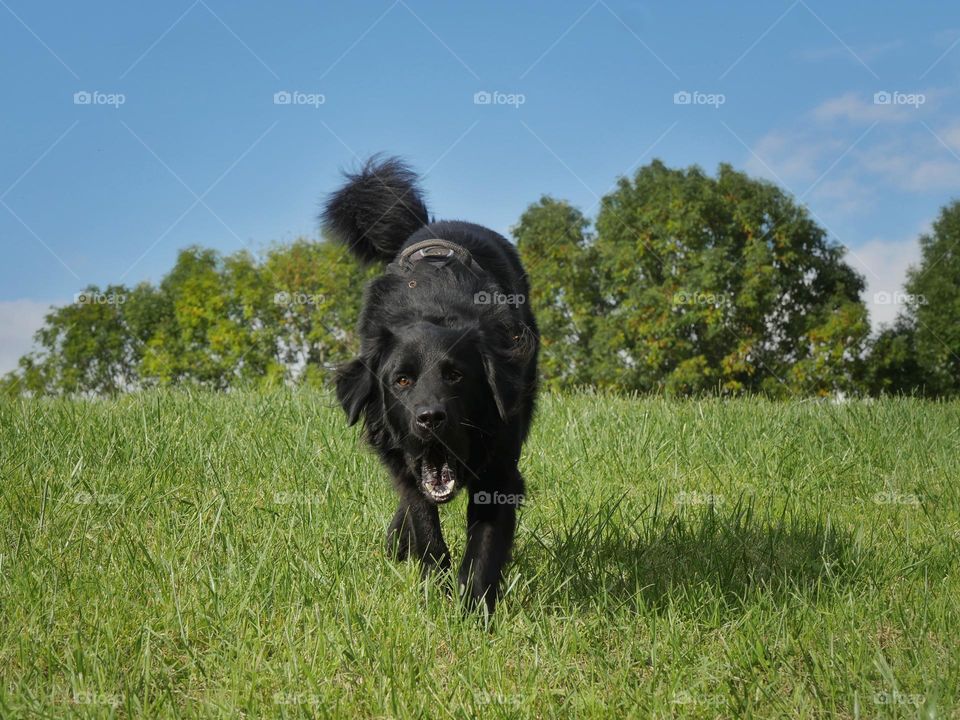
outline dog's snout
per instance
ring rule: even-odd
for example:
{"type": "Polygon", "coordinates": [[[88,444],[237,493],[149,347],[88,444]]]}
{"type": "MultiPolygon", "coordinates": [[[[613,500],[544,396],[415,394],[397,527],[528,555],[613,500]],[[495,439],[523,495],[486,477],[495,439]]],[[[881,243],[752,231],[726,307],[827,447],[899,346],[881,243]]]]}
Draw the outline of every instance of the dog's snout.
{"type": "Polygon", "coordinates": [[[417,408],[416,415],[417,424],[421,427],[427,429],[437,429],[446,419],[446,413],[442,407],[438,405],[432,406],[422,406],[417,408]]]}

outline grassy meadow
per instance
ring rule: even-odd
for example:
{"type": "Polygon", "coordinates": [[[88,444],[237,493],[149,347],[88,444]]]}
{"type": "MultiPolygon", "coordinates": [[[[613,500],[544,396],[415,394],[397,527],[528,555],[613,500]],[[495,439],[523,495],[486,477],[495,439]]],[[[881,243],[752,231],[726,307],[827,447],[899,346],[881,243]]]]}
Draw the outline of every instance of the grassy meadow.
{"type": "MultiPolygon", "coordinates": [[[[387,560],[382,541],[395,505],[390,482],[326,393],[298,391],[223,394],[156,391],[108,400],[30,400],[0,402],[0,717],[363,717],[390,718],[713,717],[960,717],[960,404],[894,400],[863,402],[672,401],[583,395],[545,396],[522,462],[529,488],[503,598],[493,621],[462,613],[445,577],[422,582],[415,565],[387,560]]],[[[463,548],[465,496],[440,513],[456,564],[463,548]]]]}

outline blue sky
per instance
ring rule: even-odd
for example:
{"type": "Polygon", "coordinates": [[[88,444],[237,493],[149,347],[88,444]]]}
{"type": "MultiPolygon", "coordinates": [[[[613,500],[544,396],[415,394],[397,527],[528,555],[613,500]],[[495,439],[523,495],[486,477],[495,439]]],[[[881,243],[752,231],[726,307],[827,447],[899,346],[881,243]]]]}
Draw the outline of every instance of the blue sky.
{"type": "Polygon", "coordinates": [[[421,0],[321,3],[265,3],[188,0],[149,4],[0,1],[0,88],[3,94],[0,179],[0,372],[12,368],[50,304],[66,303],[90,283],[158,281],[172,265],[178,248],[197,243],[227,252],[315,234],[318,198],[337,184],[338,172],[375,150],[401,154],[427,174],[424,183],[435,215],[471,219],[506,233],[526,206],[544,193],[567,199],[592,215],[596,201],[618,177],[657,157],[674,166],[699,165],[712,173],[721,161],[780,183],[808,206],[870,283],[865,297],[875,321],[891,320],[898,308],[882,294],[898,292],[906,267],[918,257],[916,241],[944,203],[960,195],[960,8],[941,2],[832,3],[810,0],[721,3],[631,2],[618,0],[458,3],[421,0]],[[483,92],[498,93],[492,103],[474,101],[483,92]],[[277,104],[274,94],[285,92],[295,101],[277,104]]]}

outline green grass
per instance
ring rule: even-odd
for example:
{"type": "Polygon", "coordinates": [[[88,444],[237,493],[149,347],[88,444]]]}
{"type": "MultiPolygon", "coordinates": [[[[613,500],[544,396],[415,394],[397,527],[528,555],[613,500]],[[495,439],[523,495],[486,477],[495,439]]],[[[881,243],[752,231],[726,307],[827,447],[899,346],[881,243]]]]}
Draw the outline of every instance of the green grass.
{"type": "MultiPolygon", "coordinates": [[[[488,628],[480,616],[464,617],[441,578],[422,583],[415,566],[387,560],[382,537],[395,506],[390,483],[326,394],[299,392],[223,395],[158,392],[106,401],[33,401],[0,403],[0,716],[309,717],[878,717],[957,716],[960,691],[960,579],[957,558],[960,541],[960,405],[901,400],[866,403],[677,402],[585,396],[545,398],[522,462],[529,489],[502,603],[488,628]]],[[[464,497],[441,512],[455,560],[464,546],[464,497]]]]}

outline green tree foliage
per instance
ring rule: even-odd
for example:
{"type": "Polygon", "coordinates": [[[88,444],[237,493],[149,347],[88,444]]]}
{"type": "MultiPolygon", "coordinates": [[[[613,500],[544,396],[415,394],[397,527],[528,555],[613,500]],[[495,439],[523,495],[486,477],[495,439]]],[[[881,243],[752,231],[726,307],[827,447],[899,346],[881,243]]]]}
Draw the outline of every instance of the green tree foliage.
{"type": "Polygon", "coordinates": [[[168,305],[154,334],[148,341],[142,366],[143,378],[163,384],[186,382],[223,389],[237,382],[263,377],[271,367],[277,335],[271,303],[272,287],[249,253],[241,252],[222,259],[213,249],[189,248],[180,253],[173,269],[161,282],[160,293],[168,305]]]}
{"type": "Polygon", "coordinates": [[[583,217],[558,202],[544,200],[528,209],[516,232],[525,258],[532,258],[535,284],[548,283],[538,298],[540,315],[558,348],[545,344],[549,362],[544,371],[589,378],[597,386],[668,394],[765,392],[773,395],[820,394],[857,389],[858,362],[869,327],[860,296],[864,281],[843,262],[842,249],[831,244],[803,208],[770,183],[755,180],[722,164],[715,179],[696,168],[673,170],[656,161],[638,171],[633,179],[621,179],[616,189],[602,199],[594,238],[586,237],[583,217]],[[587,327],[588,359],[584,362],[579,329],[587,327]]]}
{"type": "Polygon", "coordinates": [[[355,330],[361,307],[361,290],[367,280],[379,271],[376,267],[365,269],[351,259],[343,247],[333,243],[315,243],[300,240],[288,246],[277,246],[269,252],[264,264],[264,272],[270,279],[274,291],[273,302],[275,313],[273,320],[277,325],[280,338],[278,357],[283,366],[296,369],[304,368],[308,380],[319,380],[318,370],[345,359],[358,346],[355,330]]]}
{"type": "Polygon", "coordinates": [[[354,327],[360,308],[360,290],[367,275],[338,245],[298,240],[290,245],[272,247],[260,263],[245,251],[224,257],[213,250],[193,247],[181,251],[173,268],[156,287],[144,283],[132,289],[117,284],[102,291],[92,285],[71,304],[52,309],[35,338],[39,349],[20,359],[18,370],[4,378],[0,388],[4,393],[57,394],[88,393],[107,394],[154,385],[189,384],[220,389],[251,382],[273,383],[306,378],[319,382],[332,365],[347,358],[355,347],[354,327]]]}
{"type": "MultiPolygon", "coordinates": [[[[602,200],[595,223],[565,202],[544,196],[525,210],[514,230],[519,251],[531,278],[531,301],[542,332],[541,370],[545,385],[557,389],[586,386],[672,395],[761,393],[777,397],[864,392],[940,395],[960,392],[960,201],[944,209],[929,236],[921,237],[922,264],[910,272],[906,290],[916,299],[892,327],[883,329],[865,352],[869,327],[861,295],[864,283],[802,206],[773,185],[721,165],[715,177],[695,168],[671,169],[655,161],[619,183],[602,200]]],[[[381,269],[360,267],[339,244],[301,240],[269,248],[260,259],[244,251],[226,256],[198,247],[186,248],[159,285],[91,287],[73,304],[51,310],[36,337],[37,350],[21,358],[18,370],[0,380],[0,392],[42,394],[83,393],[109,394],[152,385],[189,384],[221,389],[247,383],[322,382],[332,366],[353,354],[363,284],[381,269]]]]}
{"type": "Polygon", "coordinates": [[[596,277],[596,251],[587,232],[589,222],[580,211],[561,201],[544,197],[525,211],[513,231],[521,257],[530,277],[533,309],[542,335],[541,372],[547,385],[556,389],[592,384],[590,352],[596,314],[600,306],[596,277]]]}
{"type": "Polygon", "coordinates": [[[929,385],[927,374],[918,362],[916,348],[916,334],[910,321],[902,316],[892,326],[883,328],[872,342],[866,363],[865,384],[867,392],[872,395],[891,394],[930,395],[935,394],[935,389],[929,385]]]}
{"type": "Polygon", "coordinates": [[[933,396],[955,395],[960,392],[960,201],[955,201],[942,209],[930,233],[920,237],[921,259],[919,266],[910,269],[905,287],[907,302],[894,327],[883,330],[874,343],[869,361],[870,389],[874,392],[906,393],[933,396]]]}
{"type": "MultiPolygon", "coordinates": [[[[45,325],[37,332],[36,339],[42,350],[28,354],[19,361],[19,372],[5,381],[8,390],[21,389],[37,394],[88,392],[102,394],[111,394],[131,387],[136,379],[143,344],[136,333],[142,329],[134,322],[133,329],[127,319],[128,305],[134,294],[124,286],[112,285],[103,290],[93,286],[78,294],[73,304],[53,309],[45,318],[45,325]]],[[[150,291],[142,286],[135,291],[138,298],[150,291]]]]}
{"type": "Polygon", "coordinates": [[[910,270],[905,288],[915,301],[908,305],[909,318],[913,321],[916,338],[917,360],[929,378],[932,387],[937,394],[955,394],[960,392],[960,200],[944,207],[933,225],[933,233],[920,237],[921,265],[910,270]]]}

